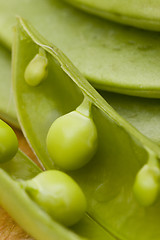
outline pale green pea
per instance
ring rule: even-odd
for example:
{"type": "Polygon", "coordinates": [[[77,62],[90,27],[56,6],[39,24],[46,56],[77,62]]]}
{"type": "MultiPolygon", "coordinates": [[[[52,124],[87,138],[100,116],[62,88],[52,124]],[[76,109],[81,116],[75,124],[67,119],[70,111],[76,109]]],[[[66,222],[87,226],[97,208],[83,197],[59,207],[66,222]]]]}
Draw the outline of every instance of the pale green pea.
{"type": "Polygon", "coordinates": [[[18,141],[16,136],[14,132],[11,127],[4,122],[5,121],[0,120],[0,163],[6,162],[12,159],[18,150],[18,141]]]}
{"type": "Polygon", "coordinates": [[[93,121],[90,117],[84,115],[77,111],[73,111],[55,120],[49,129],[46,141],[48,151],[55,164],[61,168],[67,170],[73,170],[78,169],[85,165],[85,164],[89,162],[95,153],[97,146],[97,131],[95,125],[93,121]]]}
{"type": "Polygon", "coordinates": [[[158,167],[157,166],[153,167],[152,167],[147,164],[138,172],[136,178],[133,189],[134,190],[134,194],[136,198],[141,205],[146,207],[152,205],[156,200],[159,193],[159,181],[160,171],[158,167]]]}
{"type": "Polygon", "coordinates": [[[39,174],[31,180],[25,181],[20,183],[25,189],[29,196],[40,206],[52,217],[59,222],[67,226],[71,226],[79,221],[83,216],[85,212],[86,208],[86,199],[81,189],[75,181],[71,177],[64,173],[57,170],[49,170],[39,174]]]}
{"type": "Polygon", "coordinates": [[[40,84],[47,76],[48,72],[47,68],[48,66],[48,60],[46,56],[44,51],[41,48],[39,52],[39,53],[30,61],[25,70],[24,77],[25,80],[28,85],[32,86],[36,86],[40,84]]]}

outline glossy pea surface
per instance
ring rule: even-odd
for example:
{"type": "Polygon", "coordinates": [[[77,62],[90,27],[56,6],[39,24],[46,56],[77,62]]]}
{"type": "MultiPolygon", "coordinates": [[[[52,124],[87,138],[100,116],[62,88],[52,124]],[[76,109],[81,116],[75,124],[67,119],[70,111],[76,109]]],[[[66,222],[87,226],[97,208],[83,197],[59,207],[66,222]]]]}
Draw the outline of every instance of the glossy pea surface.
{"type": "Polygon", "coordinates": [[[84,195],[82,191],[78,185],[71,177],[64,173],[57,170],[48,170],[38,175],[27,183],[26,188],[27,192],[33,200],[39,204],[46,212],[56,220],[61,223],[67,226],[70,226],[78,222],[83,216],[86,209],[86,200],[84,195]]]}
{"type": "Polygon", "coordinates": [[[4,121],[0,120],[0,162],[2,163],[8,161],[12,159],[16,153],[18,149],[18,141],[16,136],[14,132],[9,125],[7,125],[4,121]]]}
{"type": "Polygon", "coordinates": [[[51,126],[48,133],[46,143],[47,141],[47,148],[50,155],[52,157],[55,164],[60,167],[67,170],[74,170],[79,168],[83,166],[90,161],[94,154],[97,146],[97,131],[94,123],[92,119],[76,111],[67,114],[57,119],[51,126]]]}

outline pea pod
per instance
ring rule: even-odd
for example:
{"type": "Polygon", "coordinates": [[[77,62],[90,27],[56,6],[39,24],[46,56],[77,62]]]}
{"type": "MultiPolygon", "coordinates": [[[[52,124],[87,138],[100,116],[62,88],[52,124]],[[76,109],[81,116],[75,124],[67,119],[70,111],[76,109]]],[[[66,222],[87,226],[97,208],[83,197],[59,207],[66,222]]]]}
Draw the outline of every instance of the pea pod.
{"type": "MultiPolygon", "coordinates": [[[[100,91],[100,93],[117,112],[124,118],[128,121],[142,133],[146,136],[154,141],[159,144],[160,142],[160,125],[159,127],[160,119],[160,103],[159,99],[148,99],[122,95],[108,92],[104,91],[100,91]]],[[[19,127],[18,120],[17,121],[16,111],[15,107],[13,103],[13,94],[11,88],[11,81],[9,73],[10,73],[10,68],[11,64],[10,59],[10,55],[7,50],[1,47],[2,49],[2,55],[0,55],[0,70],[1,74],[0,81],[0,87],[1,91],[0,98],[1,99],[0,104],[0,116],[8,122],[17,127],[19,127]],[[10,96],[12,98],[10,101],[10,96]],[[5,82],[4,80],[5,77],[5,82]]]]}
{"type": "MultiPolygon", "coordinates": [[[[0,169],[0,177],[1,181],[0,192],[2,197],[0,199],[1,206],[3,206],[10,214],[23,228],[25,230],[30,234],[37,239],[51,239],[55,238],[62,239],[82,239],[75,234],[68,230],[63,228],[62,226],[58,224],[53,220],[37,205],[31,200],[27,194],[23,189],[19,183],[11,178],[6,172],[0,169]]],[[[22,166],[30,165],[32,172],[28,173],[29,175],[33,175],[38,172],[38,168],[32,163],[25,163],[26,161],[23,163],[23,155],[21,155],[21,160],[22,166]]],[[[19,167],[17,165],[15,168],[19,167]]],[[[29,170],[27,168],[26,172],[29,170]]],[[[23,174],[21,177],[23,178],[23,174]]]]}
{"type": "MultiPolygon", "coordinates": [[[[100,93],[117,112],[124,118],[128,121],[142,133],[146,136],[154,141],[159,144],[160,142],[160,99],[151,99],[128,96],[119,94],[111,93],[104,91],[100,91],[100,93]]],[[[7,50],[1,47],[4,54],[0,55],[0,73],[1,71],[0,78],[0,87],[1,91],[0,98],[0,114],[1,118],[6,120],[8,122],[17,127],[19,127],[18,120],[17,121],[16,111],[15,107],[13,103],[13,94],[11,88],[11,81],[9,73],[10,73],[10,68],[11,64],[10,59],[10,55],[7,50]],[[10,96],[12,96],[12,100],[10,100],[10,96]],[[3,80],[5,76],[5,81],[3,80]]]]}
{"type": "Polygon", "coordinates": [[[19,127],[19,125],[17,119],[15,106],[13,97],[13,93],[11,85],[11,63],[10,59],[11,57],[9,51],[4,48],[1,45],[0,47],[0,89],[0,114],[2,119],[6,120],[14,125],[14,126],[19,127]]]}
{"type": "Polygon", "coordinates": [[[90,162],[79,170],[67,172],[79,183],[87,198],[88,205],[87,212],[91,218],[117,238],[122,239],[135,240],[148,240],[153,239],[158,240],[160,232],[159,227],[159,200],[149,209],[139,205],[134,196],[133,191],[133,186],[137,172],[149,159],[151,150],[153,152],[157,161],[160,156],[160,148],[150,140],[145,137],[118,115],[85,79],[62,52],[54,46],[46,41],[38,34],[36,34],[34,29],[20,18],[17,27],[14,45],[13,60],[13,81],[19,120],[26,137],[39,158],[47,169],[54,168],[54,164],[47,151],[45,141],[50,126],[55,119],[76,109],[84,99],[84,95],[87,96],[92,104],[92,116],[97,129],[98,137],[98,147],[96,153],[90,162]],[[27,85],[24,79],[24,73],[28,63],[38,51],[40,46],[45,50],[48,61],[48,75],[45,81],[36,88],[27,85]],[[21,61],[23,57],[25,55],[25,61],[21,61]]]}
{"type": "Polygon", "coordinates": [[[90,239],[97,240],[99,239],[99,237],[103,240],[107,239],[110,240],[114,240],[114,238],[101,227],[86,214],[84,218],[78,223],[74,225],[73,230],[77,235],[70,230],[68,230],[53,220],[49,216],[46,212],[41,210],[40,206],[34,203],[24,189],[21,184],[23,182],[31,182],[33,178],[39,177],[42,170],[36,165],[26,156],[19,150],[15,157],[8,162],[0,164],[0,178],[1,182],[0,189],[1,194],[0,201],[1,205],[25,231],[37,239],[47,239],[47,240],[55,238],[62,239],[75,239],[73,240],[81,239],[85,239],[78,236],[78,235],[82,235],[90,239]]]}
{"type": "Polygon", "coordinates": [[[152,30],[156,31],[160,31],[160,22],[159,24],[160,16],[159,12],[160,8],[160,1],[155,0],[150,2],[150,1],[145,0],[137,1],[137,2],[132,0],[132,1],[127,2],[124,0],[119,1],[119,0],[115,1],[99,0],[100,1],[92,0],[65,0],[68,2],[74,6],[75,6],[83,10],[94,14],[105,18],[113,21],[122,23],[128,25],[134,26],[139,28],[152,30]]]}
{"type": "Polygon", "coordinates": [[[12,38],[12,27],[15,21],[15,16],[20,15],[31,21],[36,27],[38,31],[42,33],[46,38],[57,46],[73,61],[75,65],[90,82],[97,88],[132,95],[159,98],[160,94],[159,72],[160,66],[160,45],[159,47],[160,38],[159,33],[150,32],[146,31],[142,31],[113,23],[81,12],[58,0],[35,0],[31,2],[22,0],[16,0],[7,2],[0,0],[0,14],[2,21],[0,21],[0,41],[11,50],[12,38]]]}
{"type": "MultiPolygon", "coordinates": [[[[146,136],[150,138],[154,141],[159,144],[160,142],[160,125],[159,127],[160,119],[160,103],[159,99],[150,99],[134,97],[117,94],[110,93],[105,91],[100,91],[100,93],[118,113],[124,118],[128,121],[146,136]]],[[[11,78],[10,80],[11,70],[10,71],[11,64],[10,59],[11,57],[8,51],[4,48],[0,46],[1,50],[0,61],[0,93],[1,91],[0,98],[0,117],[18,128],[19,126],[16,114],[16,110],[13,101],[14,101],[13,96],[13,92],[11,88],[11,78]]]]}
{"type": "Polygon", "coordinates": [[[128,96],[119,94],[115,94],[103,91],[100,91],[100,93],[117,112],[124,118],[129,122],[143,134],[158,144],[160,144],[160,130],[159,126],[160,120],[160,100],[158,99],[151,99],[136,97],[128,96]]]}

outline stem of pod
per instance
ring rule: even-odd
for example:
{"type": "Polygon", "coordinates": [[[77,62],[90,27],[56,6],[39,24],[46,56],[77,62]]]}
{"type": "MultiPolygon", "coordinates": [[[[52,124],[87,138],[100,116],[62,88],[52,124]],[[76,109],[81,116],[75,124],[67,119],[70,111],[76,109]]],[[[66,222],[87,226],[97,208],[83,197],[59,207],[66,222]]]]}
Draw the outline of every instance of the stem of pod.
{"type": "Polygon", "coordinates": [[[156,200],[158,196],[159,192],[160,171],[158,160],[156,156],[149,150],[149,156],[148,163],[143,166],[139,171],[136,176],[135,182],[133,188],[134,194],[137,200],[140,204],[141,205],[145,207],[151,206],[156,200]]]}

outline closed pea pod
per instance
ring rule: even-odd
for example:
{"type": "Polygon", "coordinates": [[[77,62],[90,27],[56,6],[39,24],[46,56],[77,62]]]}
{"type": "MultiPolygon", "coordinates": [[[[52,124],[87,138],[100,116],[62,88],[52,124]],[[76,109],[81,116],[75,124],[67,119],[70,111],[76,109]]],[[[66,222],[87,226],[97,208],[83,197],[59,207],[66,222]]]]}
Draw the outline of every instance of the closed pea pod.
{"type": "Polygon", "coordinates": [[[14,132],[9,125],[7,125],[4,121],[0,120],[0,163],[2,163],[8,161],[13,158],[16,153],[18,149],[18,141],[16,136],[14,132]]]}
{"type": "Polygon", "coordinates": [[[155,31],[159,31],[160,29],[159,18],[160,20],[159,10],[160,6],[159,1],[155,0],[149,1],[145,0],[133,1],[126,2],[125,0],[113,0],[115,1],[101,0],[98,1],[94,0],[66,0],[66,1],[75,6],[83,10],[94,14],[113,21],[122,23],[128,25],[134,26],[139,28],[152,30],[155,31]]]}

